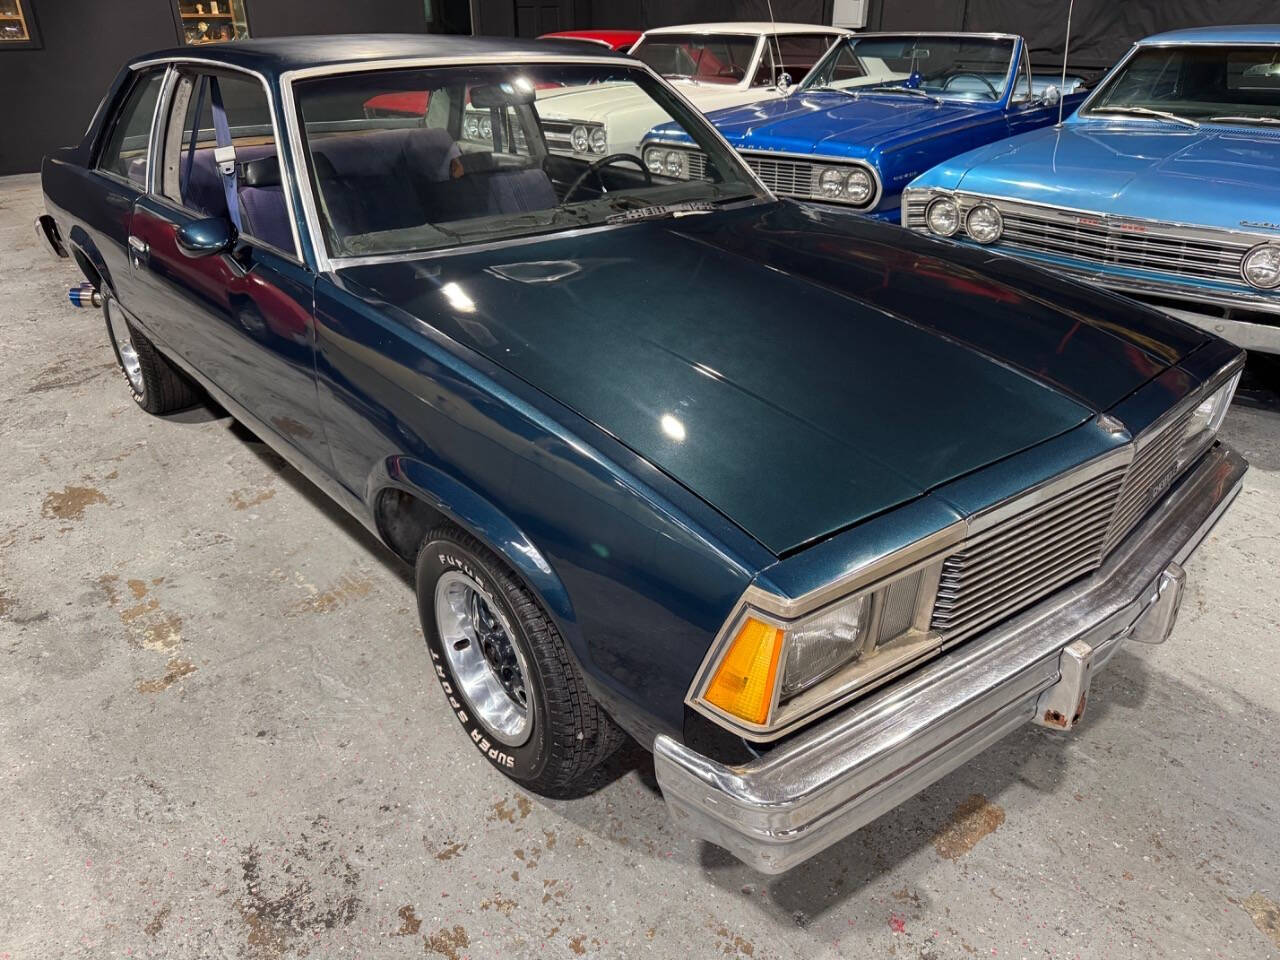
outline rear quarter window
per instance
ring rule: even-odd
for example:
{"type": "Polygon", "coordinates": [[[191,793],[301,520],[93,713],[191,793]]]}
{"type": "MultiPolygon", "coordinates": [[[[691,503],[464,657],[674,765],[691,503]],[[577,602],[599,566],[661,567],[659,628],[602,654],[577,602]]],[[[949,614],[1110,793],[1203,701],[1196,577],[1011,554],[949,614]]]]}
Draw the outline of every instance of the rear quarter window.
{"type": "Polygon", "coordinates": [[[163,69],[150,71],[135,78],[132,86],[112,121],[109,134],[100,153],[97,168],[101,171],[135,184],[141,189],[145,189],[147,181],[148,155],[153,116],[164,74],[163,69]]]}

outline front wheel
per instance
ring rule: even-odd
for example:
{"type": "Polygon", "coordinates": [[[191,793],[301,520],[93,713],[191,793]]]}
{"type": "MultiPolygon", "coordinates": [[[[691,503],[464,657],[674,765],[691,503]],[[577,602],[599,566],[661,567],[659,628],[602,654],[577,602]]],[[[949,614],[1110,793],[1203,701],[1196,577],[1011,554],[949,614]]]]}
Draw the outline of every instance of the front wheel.
{"type": "Polygon", "coordinates": [[[416,565],[416,588],[420,616],[434,670],[452,709],[475,747],[499,770],[533,791],[552,794],[566,790],[612,754],[626,737],[591,697],[554,624],[508,567],[477,540],[450,524],[429,531],[420,549],[416,565]]]}

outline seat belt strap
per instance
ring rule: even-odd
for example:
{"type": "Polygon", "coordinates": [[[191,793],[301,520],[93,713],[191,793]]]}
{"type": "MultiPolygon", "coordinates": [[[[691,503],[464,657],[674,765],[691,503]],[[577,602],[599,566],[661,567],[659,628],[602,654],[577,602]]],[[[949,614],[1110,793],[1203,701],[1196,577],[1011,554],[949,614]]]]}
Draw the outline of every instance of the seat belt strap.
{"type": "Polygon", "coordinates": [[[215,146],[214,157],[222,182],[229,217],[238,231],[242,230],[238,194],[235,150],[232,141],[217,77],[211,75],[207,78],[217,146],[215,146]]]}
{"type": "MultiPolygon", "coordinates": [[[[182,188],[186,192],[190,191],[191,178],[198,141],[200,117],[202,113],[207,81],[207,77],[201,76],[197,82],[195,109],[193,116],[193,125],[190,136],[187,154],[185,159],[182,188]]],[[[183,200],[185,203],[186,197],[184,192],[183,200]]]]}

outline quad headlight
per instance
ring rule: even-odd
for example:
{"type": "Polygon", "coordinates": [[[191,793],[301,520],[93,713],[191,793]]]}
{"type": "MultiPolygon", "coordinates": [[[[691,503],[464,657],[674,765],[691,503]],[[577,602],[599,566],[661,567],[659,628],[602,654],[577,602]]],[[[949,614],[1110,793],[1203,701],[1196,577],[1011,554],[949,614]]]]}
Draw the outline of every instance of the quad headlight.
{"type": "Polygon", "coordinates": [[[1254,247],[1244,256],[1241,266],[1242,275],[1249,284],[1257,288],[1269,290],[1280,286],[1280,244],[1267,242],[1254,247]]]}
{"type": "Polygon", "coordinates": [[[941,570],[941,560],[925,559],[901,572],[849,593],[793,616],[783,616],[766,601],[753,601],[750,591],[726,623],[693,683],[687,704],[751,738],[770,739],[907,668],[938,649],[940,636],[929,628],[929,616],[941,570]]]}
{"type": "Polygon", "coordinates": [[[863,167],[819,167],[818,176],[818,197],[827,201],[849,203],[859,206],[865,206],[875,193],[875,184],[871,175],[863,167]]]}
{"type": "Polygon", "coordinates": [[[993,205],[984,202],[978,204],[971,208],[965,218],[965,229],[969,236],[978,243],[989,244],[996,242],[1002,236],[1004,227],[1002,216],[993,205]]]}
{"type": "Polygon", "coordinates": [[[603,155],[607,149],[607,133],[603,127],[597,127],[592,129],[589,135],[589,141],[590,147],[593,153],[603,155]]]}
{"type": "Polygon", "coordinates": [[[651,146],[644,149],[643,154],[643,160],[646,167],[651,173],[673,178],[688,179],[689,171],[687,151],[681,150],[674,150],[659,146],[651,146]]]}
{"type": "Polygon", "coordinates": [[[1199,403],[1188,419],[1182,445],[1177,456],[1175,470],[1180,471],[1192,461],[1213,439],[1225,418],[1241,376],[1240,372],[1236,372],[1199,403]]]}
{"type": "Polygon", "coordinates": [[[936,235],[946,237],[952,236],[958,231],[960,224],[960,215],[958,206],[952,198],[942,197],[932,201],[926,209],[926,223],[930,231],[936,235]]]}

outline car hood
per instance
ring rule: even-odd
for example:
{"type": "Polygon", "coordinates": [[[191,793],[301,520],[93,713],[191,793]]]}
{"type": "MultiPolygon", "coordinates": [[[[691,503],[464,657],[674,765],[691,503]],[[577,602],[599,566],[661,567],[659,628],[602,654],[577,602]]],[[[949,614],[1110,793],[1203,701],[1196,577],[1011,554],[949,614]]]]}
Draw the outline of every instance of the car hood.
{"type": "Polygon", "coordinates": [[[651,221],[438,257],[345,268],[339,276],[488,358],[596,424],[711,504],[779,555],[915,498],[946,482],[1070,430],[1119,400],[1205,339],[1191,328],[1103,294],[1059,282],[1013,261],[943,244],[886,225],[784,202],[671,220],[651,221]]]}
{"type": "Polygon", "coordinates": [[[1260,216],[1260,211],[1280,207],[1280,137],[1269,131],[1253,132],[1239,128],[1188,128],[1129,122],[1083,121],[1031,133],[987,148],[960,178],[958,189],[1129,217],[1239,229],[1241,220],[1274,219],[1260,216]],[[1173,197],[1181,198],[1174,209],[1169,204],[1173,197]]]}
{"type": "MultiPolygon", "coordinates": [[[[632,84],[615,84],[604,83],[582,87],[552,88],[538,92],[537,105],[540,115],[560,119],[605,122],[610,118],[625,114],[649,115],[649,126],[667,117],[650,96],[632,84]]],[[[738,104],[770,95],[771,91],[762,88],[743,89],[734,85],[697,83],[676,80],[675,85],[695,106],[704,111],[738,104]]]]}
{"type": "Polygon", "coordinates": [[[815,91],[714,113],[709,117],[730,143],[738,149],[766,149],[797,153],[865,156],[868,151],[890,139],[926,131],[934,135],[955,125],[963,125],[990,114],[991,108],[962,103],[938,103],[909,95],[869,94],[856,97],[847,93],[815,91]]]}

